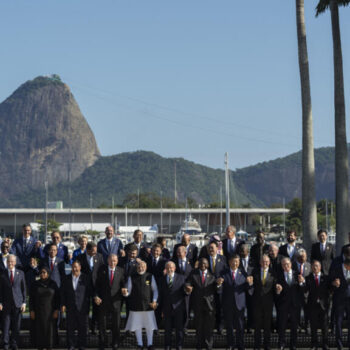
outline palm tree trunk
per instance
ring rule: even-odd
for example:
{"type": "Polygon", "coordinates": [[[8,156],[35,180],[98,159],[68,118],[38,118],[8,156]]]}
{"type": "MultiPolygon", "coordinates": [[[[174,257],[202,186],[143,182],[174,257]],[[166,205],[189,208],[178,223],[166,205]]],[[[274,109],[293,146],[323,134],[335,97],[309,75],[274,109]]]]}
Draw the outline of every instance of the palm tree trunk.
{"type": "Polygon", "coordinates": [[[334,93],[335,115],[335,170],[336,192],[336,239],[337,251],[340,252],[341,247],[348,242],[347,240],[349,228],[349,202],[348,191],[349,193],[348,174],[349,168],[346,130],[345,109],[343,70],[342,54],[340,30],[338,4],[336,0],[330,0],[330,7],[332,27],[333,43],[334,75],[334,93]]]}
{"type": "Polygon", "coordinates": [[[302,218],[303,244],[307,251],[311,251],[311,246],[317,237],[317,219],[315,193],[315,167],[314,154],[313,133],[312,110],[310,86],[309,69],[306,35],[304,11],[304,0],[296,0],[296,10],[297,28],[298,48],[299,64],[301,87],[302,113],[302,195],[302,218]]]}

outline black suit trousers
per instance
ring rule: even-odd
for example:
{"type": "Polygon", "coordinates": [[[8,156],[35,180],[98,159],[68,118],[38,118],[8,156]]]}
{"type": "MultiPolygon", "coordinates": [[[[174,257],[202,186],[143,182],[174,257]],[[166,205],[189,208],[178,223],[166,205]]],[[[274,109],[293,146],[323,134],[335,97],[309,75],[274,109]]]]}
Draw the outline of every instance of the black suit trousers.
{"type": "Polygon", "coordinates": [[[17,308],[13,303],[10,307],[3,311],[3,339],[4,345],[10,346],[17,345],[19,338],[19,334],[21,322],[21,313],[20,308],[17,308]],[[11,338],[10,340],[10,335],[9,333],[11,329],[11,338]]]}
{"type": "Polygon", "coordinates": [[[107,346],[106,342],[107,338],[106,337],[107,319],[110,314],[111,320],[112,342],[112,346],[119,344],[120,340],[120,304],[116,307],[111,304],[105,301],[105,304],[102,303],[99,307],[98,315],[99,335],[99,342],[101,347],[107,346]]]}
{"type": "Polygon", "coordinates": [[[168,313],[164,313],[164,346],[167,347],[167,346],[171,347],[172,328],[175,328],[176,340],[176,347],[183,347],[184,335],[185,310],[185,306],[181,306],[168,313]]]}
{"type": "Polygon", "coordinates": [[[290,322],[290,347],[296,347],[297,337],[297,331],[299,316],[300,308],[295,306],[291,303],[288,303],[284,305],[279,305],[277,310],[278,314],[278,320],[279,346],[285,346],[285,333],[287,328],[288,322],[288,318],[290,322]]]}
{"type": "Polygon", "coordinates": [[[273,304],[273,300],[266,301],[264,298],[261,298],[255,302],[253,307],[254,313],[254,324],[255,328],[254,337],[254,348],[261,348],[261,330],[264,329],[264,347],[270,347],[271,329],[272,316],[273,304]]]}
{"type": "Polygon", "coordinates": [[[205,348],[209,350],[212,349],[213,343],[213,331],[215,323],[215,309],[210,310],[206,307],[206,303],[203,299],[202,305],[198,305],[194,310],[194,322],[196,331],[197,343],[197,349],[205,348]]]}
{"type": "Polygon", "coordinates": [[[224,309],[224,316],[226,328],[227,336],[227,347],[234,347],[235,345],[234,330],[236,330],[236,342],[238,350],[244,350],[244,315],[245,309],[239,310],[238,311],[235,307],[229,310],[224,309]]]}
{"type": "Polygon", "coordinates": [[[323,345],[327,345],[328,339],[328,309],[326,310],[322,309],[320,305],[321,304],[314,304],[316,305],[308,306],[308,312],[310,321],[311,331],[311,340],[313,348],[318,346],[317,341],[317,332],[318,328],[320,328],[322,332],[322,341],[323,345]]]}
{"type": "Polygon", "coordinates": [[[80,312],[76,309],[68,310],[67,313],[66,324],[67,322],[67,338],[68,348],[72,347],[85,348],[86,346],[86,342],[88,326],[88,315],[85,310],[80,312]],[[75,344],[74,334],[75,336],[75,330],[79,331],[78,332],[77,344],[75,344]]]}

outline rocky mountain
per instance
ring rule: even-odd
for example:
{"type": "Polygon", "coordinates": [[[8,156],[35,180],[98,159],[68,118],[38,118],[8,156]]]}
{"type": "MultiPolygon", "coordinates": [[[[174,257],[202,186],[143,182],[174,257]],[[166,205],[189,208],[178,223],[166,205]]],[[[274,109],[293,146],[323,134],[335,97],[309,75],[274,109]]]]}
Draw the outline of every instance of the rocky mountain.
{"type": "MultiPolygon", "coordinates": [[[[219,202],[220,185],[224,189],[224,171],[220,169],[214,169],[180,158],[164,158],[152,152],[138,151],[139,152],[123,153],[113,156],[101,157],[90,167],[71,183],[71,198],[73,207],[89,207],[91,193],[93,200],[93,206],[111,205],[112,196],[114,196],[115,204],[120,205],[128,194],[136,193],[139,189],[141,193],[154,193],[159,195],[161,190],[164,197],[174,198],[174,165],[176,161],[177,187],[178,200],[184,202],[186,197],[191,197],[199,203],[219,202]]],[[[11,198],[11,205],[19,207],[43,207],[45,195],[44,189],[28,191],[11,198]]],[[[242,205],[248,203],[255,205],[263,205],[255,198],[231,183],[231,201],[237,205],[242,205]]],[[[49,201],[63,200],[66,207],[69,202],[68,190],[69,183],[64,182],[49,187],[49,201]]]]}
{"type": "Polygon", "coordinates": [[[69,88],[57,75],[47,77],[38,77],[21,85],[10,97],[0,104],[0,196],[5,199],[10,198],[13,194],[42,187],[46,178],[52,184],[67,180],[70,171],[72,180],[78,178],[86,168],[94,164],[100,155],[94,136],[69,88]]]}

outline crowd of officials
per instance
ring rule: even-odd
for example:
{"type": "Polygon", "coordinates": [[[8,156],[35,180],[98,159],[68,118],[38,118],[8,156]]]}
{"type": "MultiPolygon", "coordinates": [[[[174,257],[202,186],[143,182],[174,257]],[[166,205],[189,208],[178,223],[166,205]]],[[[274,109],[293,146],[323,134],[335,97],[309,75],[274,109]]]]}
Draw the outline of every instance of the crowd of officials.
{"type": "MultiPolygon", "coordinates": [[[[256,243],[250,247],[236,236],[235,226],[227,226],[225,239],[213,235],[207,245],[199,249],[191,242],[188,234],[183,235],[182,242],[174,247],[172,256],[167,248],[165,239],[161,238],[150,247],[143,240],[143,231],[135,230],[133,237],[135,241],[124,246],[114,233],[113,226],[108,226],[105,231],[106,237],[95,244],[82,235],[79,239],[79,247],[71,255],[61,241],[61,234],[56,231],[52,233],[52,243],[46,245],[32,237],[30,225],[24,225],[22,237],[13,240],[5,239],[1,243],[0,266],[0,308],[4,349],[17,349],[22,315],[29,303],[32,341],[38,349],[52,349],[61,319],[66,319],[67,343],[68,349],[85,349],[88,332],[98,332],[100,350],[108,346],[106,334],[107,324],[111,325],[112,350],[116,350],[121,343],[120,326],[121,307],[125,304],[127,317],[125,334],[135,334],[138,349],[143,349],[142,329],[146,330],[148,350],[153,348],[153,334],[164,327],[164,350],[170,350],[172,343],[172,334],[175,329],[175,349],[182,349],[191,315],[196,333],[196,349],[213,349],[213,331],[221,334],[226,329],[227,349],[244,349],[244,333],[254,331],[254,348],[269,350],[274,308],[276,312],[279,349],[283,350],[286,345],[286,327],[290,328],[290,350],[297,349],[297,334],[301,327],[311,331],[311,349],[328,349],[328,333],[334,330],[338,350],[342,348],[342,325],[345,314],[350,315],[350,244],[343,247],[340,257],[335,255],[335,248],[327,240],[327,231],[320,230],[310,252],[296,243],[297,237],[295,231],[287,232],[287,242],[279,247],[275,244],[266,244],[263,231],[256,234],[256,243]],[[71,273],[66,276],[65,269],[66,264],[71,264],[71,273]],[[317,334],[319,328],[322,332],[322,340],[319,345],[317,334]]],[[[350,333],[345,347],[350,347],[350,333]]],[[[350,316],[346,327],[350,327],[350,316]]]]}

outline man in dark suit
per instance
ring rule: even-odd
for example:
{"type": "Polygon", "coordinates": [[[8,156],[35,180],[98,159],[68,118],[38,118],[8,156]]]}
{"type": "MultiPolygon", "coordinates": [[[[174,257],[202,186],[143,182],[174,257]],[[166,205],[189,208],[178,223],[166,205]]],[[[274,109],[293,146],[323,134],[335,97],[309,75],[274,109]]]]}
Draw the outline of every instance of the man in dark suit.
{"type": "Polygon", "coordinates": [[[108,258],[108,266],[102,266],[99,272],[95,288],[95,295],[94,300],[99,309],[98,311],[99,337],[99,345],[100,349],[104,349],[107,345],[106,330],[107,316],[111,313],[112,319],[112,349],[115,350],[118,348],[120,341],[120,313],[122,298],[122,288],[124,288],[125,282],[123,269],[117,266],[118,262],[118,256],[112,253],[108,258]]]}
{"type": "Polygon", "coordinates": [[[185,285],[185,289],[186,293],[191,294],[192,304],[194,315],[194,323],[196,331],[196,338],[197,342],[196,349],[202,349],[204,346],[207,350],[211,350],[213,345],[213,331],[215,323],[215,315],[216,311],[215,300],[215,295],[217,292],[217,284],[215,276],[209,272],[209,263],[206,258],[201,258],[198,263],[198,269],[195,269],[188,279],[185,285]]]}
{"type": "Polygon", "coordinates": [[[8,241],[2,241],[1,246],[0,263],[0,273],[7,269],[7,258],[9,254],[10,249],[10,245],[8,241]]]}
{"type": "Polygon", "coordinates": [[[18,238],[13,241],[10,251],[10,253],[16,255],[22,268],[25,273],[29,267],[31,257],[40,257],[39,252],[39,242],[31,236],[32,230],[30,225],[26,224],[23,227],[22,234],[23,234],[21,238],[18,238]]]}
{"type": "Polygon", "coordinates": [[[326,275],[330,274],[329,273],[330,267],[333,260],[335,256],[335,251],[334,246],[330,243],[327,242],[327,231],[323,230],[319,230],[317,233],[318,238],[319,242],[313,244],[311,250],[311,261],[316,260],[320,262],[322,266],[322,272],[326,275]]]}
{"type": "Polygon", "coordinates": [[[61,312],[66,313],[67,333],[67,342],[69,350],[74,350],[75,346],[74,334],[76,329],[78,331],[77,346],[80,350],[86,349],[86,340],[90,300],[92,292],[91,279],[88,275],[81,273],[81,267],[80,262],[76,260],[72,265],[72,272],[64,281],[61,290],[61,312]]]}
{"type": "Polygon", "coordinates": [[[236,227],[232,225],[231,225],[226,228],[226,237],[222,242],[223,254],[225,255],[227,262],[231,256],[239,253],[239,247],[240,245],[245,243],[244,240],[241,240],[236,237],[236,227]]]}
{"type": "Polygon", "coordinates": [[[150,249],[147,244],[143,241],[144,237],[144,236],[143,232],[139,229],[136,229],[133,234],[134,242],[132,242],[126,245],[125,247],[125,251],[127,251],[131,245],[135,245],[136,246],[138,250],[138,254],[137,257],[144,261],[146,260],[150,253],[150,249]]]}
{"type": "Polygon", "coordinates": [[[181,350],[183,346],[184,336],[184,326],[186,309],[185,308],[185,294],[184,290],[185,280],[184,276],[175,273],[176,268],[174,262],[168,261],[165,266],[166,271],[166,275],[159,280],[159,284],[158,307],[164,319],[164,346],[165,350],[170,350],[171,346],[172,328],[175,327],[176,337],[176,349],[181,350]]]}
{"type": "Polygon", "coordinates": [[[57,256],[57,246],[53,243],[51,243],[48,249],[48,256],[41,261],[40,268],[44,266],[50,269],[51,274],[50,276],[52,280],[56,282],[57,286],[60,288],[63,281],[66,275],[65,272],[65,262],[57,256]]]}
{"type": "Polygon", "coordinates": [[[329,274],[331,274],[334,269],[335,271],[335,269],[343,264],[345,260],[350,259],[350,245],[349,247],[345,247],[340,255],[334,258],[332,262],[329,270],[329,274]]]}
{"type": "Polygon", "coordinates": [[[222,304],[227,336],[227,347],[231,350],[233,350],[235,346],[234,334],[234,330],[236,330],[236,343],[238,350],[244,350],[244,314],[246,306],[246,291],[253,292],[253,277],[249,276],[247,277],[245,273],[239,269],[240,260],[239,255],[233,255],[228,260],[229,267],[218,281],[219,285],[222,290],[222,304]]]}
{"type": "Polygon", "coordinates": [[[254,312],[254,322],[255,326],[254,337],[254,349],[261,349],[261,330],[264,329],[264,350],[270,350],[271,328],[272,314],[276,281],[273,271],[270,267],[270,259],[268,255],[263,255],[260,260],[260,267],[254,269],[252,273],[254,286],[254,292],[252,298],[252,304],[254,312]]]}
{"type": "Polygon", "coordinates": [[[269,248],[268,257],[269,255],[270,261],[270,267],[272,270],[274,275],[276,276],[280,273],[282,272],[281,262],[284,257],[285,256],[280,255],[278,246],[274,243],[272,243],[269,248]]]}
{"type": "Polygon", "coordinates": [[[129,246],[125,256],[120,258],[118,258],[118,266],[122,268],[124,270],[125,280],[127,280],[132,274],[136,273],[137,269],[137,264],[139,259],[137,258],[138,252],[138,248],[134,245],[130,245],[132,246],[129,246]]]}
{"type": "MultiPolygon", "coordinates": [[[[342,336],[342,325],[344,317],[344,311],[348,315],[350,315],[350,259],[346,259],[342,265],[337,265],[331,272],[329,277],[332,284],[333,290],[333,301],[334,313],[336,328],[336,342],[338,350],[343,349],[342,336]]],[[[348,317],[347,324],[346,328],[348,332],[347,345],[346,347],[350,347],[350,317],[348,317]]]]}
{"type": "Polygon", "coordinates": [[[296,252],[303,247],[301,245],[296,243],[297,235],[295,231],[290,231],[288,232],[287,233],[287,243],[283,245],[279,248],[279,254],[283,256],[288,257],[290,258],[292,262],[294,262],[296,258],[296,252]]]}
{"type": "Polygon", "coordinates": [[[284,257],[281,262],[283,271],[277,278],[276,290],[277,296],[277,311],[279,323],[279,346],[281,350],[285,349],[285,333],[288,321],[289,318],[291,331],[290,334],[290,350],[296,350],[297,336],[298,318],[301,301],[300,295],[301,291],[299,285],[300,282],[298,277],[298,273],[292,270],[292,264],[290,258],[284,257]]]}
{"type": "Polygon", "coordinates": [[[191,243],[191,237],[190,235],[185,233],[182,237],[181,242],[181,243],[175,245],[173,251],[173,260],[176,256],[176,254],[179,246],[184,246],[186,251],[186,257],[190,262],[192,267],[194,267],[196,260],[197,262],[198,254],[198,248],[195,244],[191,243]]]}
{"type": "MultiPolygon", "coordinates": [[[[345,245],[342,247],[341,253],[343,253],[345,249],[349,247],[350,249],[350,243],[349,243],[345,245]]],[[[350,232],[348,232],[348,241],[350,242],[350,232]]]]}
{"type": "Polygon", "coordinates": [[[260,264],[261,258],[264,254],[268,254],[269,248],[270,247],[265,241],[265,233],[262,231],[258,231],[256,234],[256,244],[253,245],[250,250],[250,257],[252,261],[252,266],[259,268],[260,268],[260,264]]]}
{"type": "Polygon", "coordinates": [[[321,272],[321,264],[318,260],[313,260],[312,267],[312,273],[307,276],[303,284],[303,290],[307,295],[307,306],[311,327],[311,340],[312,350],[316,350],[318,346],[317,333],[317,329],[320,327],[322,331],[322,346],[323,350],[328,350],[328,312],[330,300],[330,284],[327,276],[321,272]]]}
{"type": "MultiPolygon", "coordinates": [[[[208,251],[209,255],[208,259],[209,263],[209,271],[217,278],[221,276],[227,267],[226,259],[225,256],[218,254],[218,244],[215,240],[208,244],[208,251]]],[[[215,294],[216,311],[215,322],[215,326],[218,334],[222,334],[223,326],[222,310],[221,303],[221,294],[215,294]]]]}
{"type": "MultiPolygon", "coordinates": [[[[104,265],[103,256],[97,252],[97,245],[93,242],[86,243],[87,244],[85,253],[76,256],[76,260],[80,261],[81,267],[81,272],[89,276],[90,276],[92,282],[92,286],[95,291],[97,278],[101,267],[104,265]]],[[[95,327],[97,323],[97,306],[93,301],[92,306],[92,314],[90,328],[92,333],[95,334],[95,327]]]]}
{"type": "Polygon", "coordinates": [[[16,256],[10,254],[7,259],[7,268],[1,276],[0,283],[0,311],[3,311],[2,319],[3,323],[3,336],[4,350],[8,350],[10,346],[14,350],[18,349],[18,344],[21,321],[21,314],[26,310],[26,286],[25,277],[23,271],[15,268],[16,264],[16,256]],[[11,328],[11,339],[9,333],[11,328]]]}
{"type": "Polygon", "coordinates": [[[161,257],[162,249],[161,245],[156,243],[152,245],[151,254],[147,257],[146,261],[147,267],[147,272],[149,272],[154,276],[158,286],[159,279],[160,280],[164,275],[165,265],[167,261],[165,258],[161,257]]]}
{"type": "Polygon", "coordinates": [[[125,256],[125,252],[123,249],[123,245],[121,241],[121,240],[114,236],[114,228],[111,226],[107,226],[105,230],[106,238],[103,239],[98,242],[97,249],[98,253],[102,254],[102,255],[104,259],[104,263],[107,264],[108,257],[110,254],[114,254],[118,256],[125,256]]]}
{"type": "Polygon", "coordinates": [[[72,258],[72,254],[70,253],[69,252],[67,246],[66,246],[61,243],[62,239],[61,233],[58,231],[53,231],[51,234],[52,242],[48,244],[47,243],[42,251],[41,247],[39,250],[41,259],[44,259],[49,256],[49,251],[51,247],[52,244],[56,245],[57,249],[57,257],[62,260],[67,264],[69,264],[72,258]]]}

